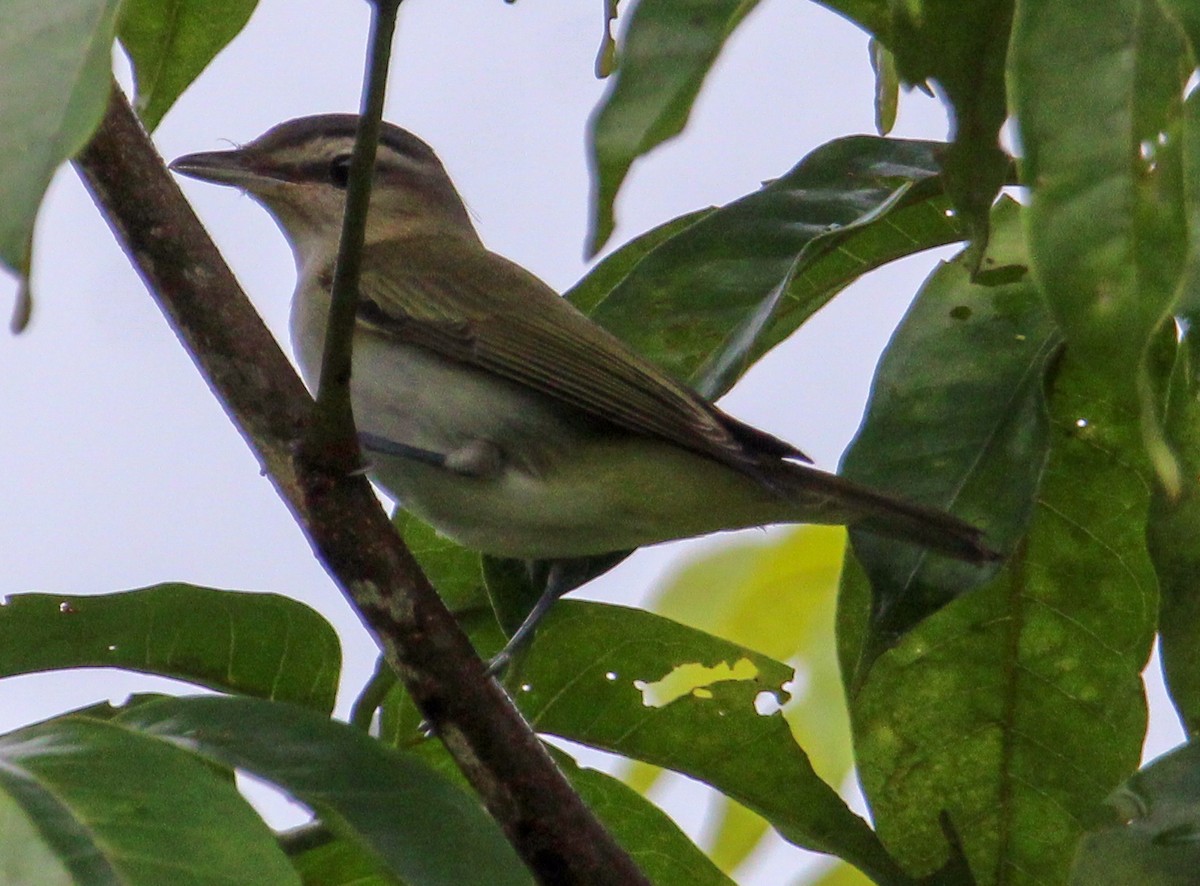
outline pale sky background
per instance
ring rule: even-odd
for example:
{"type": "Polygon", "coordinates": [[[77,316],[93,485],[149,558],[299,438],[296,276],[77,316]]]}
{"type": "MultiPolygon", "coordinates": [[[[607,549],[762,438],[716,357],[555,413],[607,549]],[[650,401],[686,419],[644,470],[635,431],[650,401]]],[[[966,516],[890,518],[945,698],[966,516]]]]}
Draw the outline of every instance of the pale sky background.
{"type": "MultiPolygon", "coordinates": [[[[0,592],[103,593],[171,580],[290,594],[321,611],[342,631],[347,685],[342,711],[375,662],[375,648],[314,557],[304,539],[129,266],[70,168],[58,175],[38,221],[33,279],[38,305],[27,333],[0,342],[0,447],[5,505],[0,510],[0,592]]],[[[385,116],[433,144],[472,210],[485,242],[563,290],[582,275],[588,187],[584,147],[585,122],[605,88],[592,71],[602,32],[602,1],[407,0],[399,21],[385,116]]],[[[635,166],[619,201],[615,245],[688,210],[731,201],[784,172],[814,147],[844,134],[873,132],[872,79],[863,33],[816,4],[767,0],[747,19],[727,47],[683,135],[635,166]]],[[[358,108],[369,6],[360,0],[262,0],[248,27],[186,93],[155,134],[165,158],[249,140],[284,118],[358,108]]],[[[916,289],[938,258],[929,253],[876,272],[842,295],[757,367],[723,402],[724,409],[801,447],[830,470],[857,428],[876,360],[916,289]]],[[[236,191],[185,181],[184,188],[271,328],[286,342],[286,316],[295,274],[289,249],[265,211],[236,191]]],[[[80,705],[172,683],[106,671],[36,676],[0,681],[0,729],[6,730],[80,705]]],[[[581,595],[634,603],[702,541],[644,550],[581,595]]],[[[944,139],[947,127],[940,103],[916,93],[903,99],[896,136],[944,139]]],[[[777,840],[742,883],[779,884],[796,870],[798,851],[777,840]]],[[[1181,740],[1179,727],[1156,689],[1158,712],[1146,750],[1153,757],[1181,740]]],[[[704,818],[694,787],[668,791],[669,810],[694,835],[704,818]]],[[[0,305],[6,313],[13,287],[0,288],[0,305]]]]}

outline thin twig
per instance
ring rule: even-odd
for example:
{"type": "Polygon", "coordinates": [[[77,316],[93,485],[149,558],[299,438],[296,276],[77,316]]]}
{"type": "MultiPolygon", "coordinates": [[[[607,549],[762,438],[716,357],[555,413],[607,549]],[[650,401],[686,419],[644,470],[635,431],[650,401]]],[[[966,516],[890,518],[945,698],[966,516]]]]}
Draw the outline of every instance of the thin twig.
{"type": "Polygon", "coordinates": [[[362,253],[394,31],[400,0],[372,0],[375,11],[372,21],[370,48],[364,79],[364,93],[356,140],[352,154],[341,236],[332,284],[330,313],[325,338],[316,410],[305,448],[307,456],[327,465],[349,470],[357,456],[350,392],[353,333],[355,329],[362,253]]]}
{"type": "Polygon", "coordinates": [[[187,350],[296,517],[316,553],[377,640],[386,657],[463,772],[540,882],[560,884],[639,884],[647,881],[582,803],[496,682],[485,679],[482,663],[409,554],[362,477],[321,471],[296,455],[314,404],[187,204],[119,89],[114,88],[103,122],[76,162],[94,199],[187,350]]]}

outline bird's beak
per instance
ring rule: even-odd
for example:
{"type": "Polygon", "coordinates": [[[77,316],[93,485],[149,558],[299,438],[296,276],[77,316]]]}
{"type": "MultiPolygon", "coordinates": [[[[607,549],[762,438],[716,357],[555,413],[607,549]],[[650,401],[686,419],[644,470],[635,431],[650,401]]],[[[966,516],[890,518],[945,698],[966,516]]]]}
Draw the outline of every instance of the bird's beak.
{"type": "Polygon", "coordinates": [[[248,151],[241,149],[194,153],[179,157],[169,164],[169,170],[185,176],[212,183],[227,185],[252,190],[275,177],[262,167],[248,151]]]}

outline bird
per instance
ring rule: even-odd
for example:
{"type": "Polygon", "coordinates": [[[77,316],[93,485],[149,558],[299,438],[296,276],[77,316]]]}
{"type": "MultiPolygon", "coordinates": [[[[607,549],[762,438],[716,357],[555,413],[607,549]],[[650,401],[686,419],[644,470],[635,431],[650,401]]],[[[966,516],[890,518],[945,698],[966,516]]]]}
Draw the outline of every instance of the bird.
{"type": "MultiPolygon", "coordinates": [[[[396,502],[455,542],[484,554],[557,564],[720,531],[781,523],[845,524],[979,565],[998,559],[978,528],[941,510],[902,500],[818,469],[792,444],[732,417],[594,322],[533,273],[485,247],[453,182],[431,147],[409,131],[385,122],[379,136],[361,265],[350,387],[353,413],[369,476],[396,502]]],[[[243,190],[271,214],[293,249],[297,273],[289,326],[301,375],[314,391],[319,377],[358,116],[325,114],[288,120],[238,148],[183,155],[169,165],[178,174],[243,190]]],[[[509,643],[516,649],[565,588],[552,567],[542,600],[509,643]]]]}

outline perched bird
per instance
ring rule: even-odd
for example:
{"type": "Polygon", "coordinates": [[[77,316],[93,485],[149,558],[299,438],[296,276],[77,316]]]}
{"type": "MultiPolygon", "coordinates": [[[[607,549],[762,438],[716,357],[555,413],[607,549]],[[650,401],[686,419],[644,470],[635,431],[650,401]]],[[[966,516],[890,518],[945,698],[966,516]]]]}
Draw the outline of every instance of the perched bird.
{"type": "MultiPolygon", "coordinates": [[[[534,275],[484,247],[448,174],[428,144],[401,128],[384,123],[379,143],[364,248],[351,386],[354,414],[371,477],[403,506],[450,538],[474,550],[508,557],[555,560],[602,554],[729,529],[777,523],[845,523],[962,559],[981,563],[995,558],[976,528],[944,512],[896,499],[811,467],[797,448],[729,416],[595,324],[534,275]]],[[[323,115],[290,120],[237,149],[186,155],[170,164],[178,174],[244,189],[274,216],[293,248],[298,274],[290,327],[302,375],[313,389],[318,381],[357,116],[323,115]]],[[[541,611],[564,589],[549,587],[541,611]]]]}

